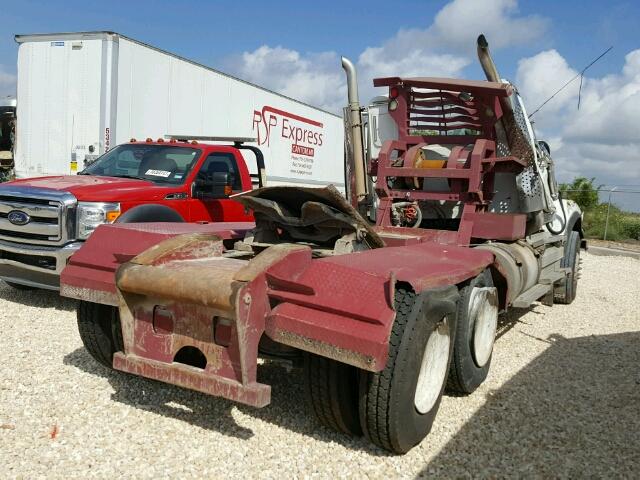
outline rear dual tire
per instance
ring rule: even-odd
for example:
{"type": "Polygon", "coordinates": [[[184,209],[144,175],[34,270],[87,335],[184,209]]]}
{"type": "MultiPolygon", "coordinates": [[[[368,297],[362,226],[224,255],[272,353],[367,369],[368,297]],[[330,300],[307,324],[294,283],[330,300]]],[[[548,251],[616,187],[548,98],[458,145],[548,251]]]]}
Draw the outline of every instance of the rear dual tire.
{"type": "Polygon", "coordinates": [[[430,314],[421,298],[411,291],[399,288],[395,295],[396,316],[390,338],[388,361],[383,371],[374,373],[360,370],[337,362],[312,355],[308,356],[307,371],[308,397],[314,412],[322,424],[335,430],[357,436],[362,432],[371,442],[394,453],[405,453],[423,440],[430,431],[442,397],[453,346],[453,337],[455,330],[455,315],[439,316],[430,314]]]}
{"type": "Polygon", "coordinates": [[[485,271],[470,281],[468,285],[460,289],[460,298],[457,305],[457,328],[454,351],[448,378],[447,387],[448,391],[464,394],[469,394],[476,390],[485,380],[489,372],[498,320],[498,301],[497,290],[493,285],[492,278],[489,269],[485,271]]]}
{"type": "Polygon", "coordinates": [[[79,334],[85,348],[92,357],[99,363],[108,368],[113,368],[113,353],[123,350],[123,342],[118,309],[112,306],[93,303],[84,301],[80,301],[77,308],[77,321],[79,334]]]}
{"type": "Polygon", "coordinates": [[[569,269],[569,271],[564,279],[561,280],[554,288],[554,302],[561,304],[571,304],[576,298],[578,280],[580,265],[580,234],[576,231],[570,231],[565,244],[565,253],[561,263],[561,267],[569,269]]]}
{"type": "Polygon", "coordinates": [[[30,286],[16,283],[8,281],[5,281],[5,283],[14,289],[20,291],[30,291],[37,290],[37,288],[35,287],[30,286]]]}

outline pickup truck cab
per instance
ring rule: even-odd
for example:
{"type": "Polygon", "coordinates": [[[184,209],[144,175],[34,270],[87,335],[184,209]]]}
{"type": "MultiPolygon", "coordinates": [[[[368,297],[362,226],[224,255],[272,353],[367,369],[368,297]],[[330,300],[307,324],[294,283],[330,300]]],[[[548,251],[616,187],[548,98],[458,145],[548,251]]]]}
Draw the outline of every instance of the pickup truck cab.
{"type": "MultiPolygon", "coordinates": [[[[15,288],[33,287],[57,290],[59,286],[59,275],[70,257],[100,224],[117,222],[203,222],[254,221],[241,205],[228,196],[249,190],[264,183],[264,160],[259,148],[242,144],[245,139],[234,139],[233,145],[202,144],[194,140],[159,140],[134,141],[119,145],[103,155],[77,175],[71,175],[22,179],[0,184],[0,278],[15,288]],[[257,163],[257,174],[251,175],[241,150],[250,151],[257,163]]],[[[222,140],[211,136],[205,140],[222,140]]]]}

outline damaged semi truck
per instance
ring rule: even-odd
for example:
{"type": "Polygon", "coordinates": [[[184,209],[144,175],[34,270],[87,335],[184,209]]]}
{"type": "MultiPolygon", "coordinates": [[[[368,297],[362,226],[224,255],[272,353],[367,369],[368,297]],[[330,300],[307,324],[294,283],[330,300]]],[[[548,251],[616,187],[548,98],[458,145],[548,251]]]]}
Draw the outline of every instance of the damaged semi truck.
{"type": "Polygon", "coordinates": [[[322,424],[348,434],[363,435],[378,446],[396,453],[406,453],[429,433],[445,389],[471,394],[485,379],[490,366],[499,313],[513,307],[527,307],[535,301],[569,303],[575,298],[582,241],[581,214],[576,204],[559,198],[549,148],[544,142],[537,141],[516,88],[499,77],[483,35],[478,40],[478,53],[488,80],[476,81],[436,78],[377,78],[373,84],[389,89],[368,108],[359,107],[355,68],[343,58],[349,86],[349,104],[345,117],[349,179],[347,200],[335,188],[266,187],[233,197],[255,216],[255,226],[235,223],[196,224],[129,224],[100,226],[62,272],[61,295],[79,299],[78,326],[85,347],[96,360],[109,367],[259,407],[269,405],[271,387],[257,380],[259,356],[303,356],[309,404],[322,424]]]}

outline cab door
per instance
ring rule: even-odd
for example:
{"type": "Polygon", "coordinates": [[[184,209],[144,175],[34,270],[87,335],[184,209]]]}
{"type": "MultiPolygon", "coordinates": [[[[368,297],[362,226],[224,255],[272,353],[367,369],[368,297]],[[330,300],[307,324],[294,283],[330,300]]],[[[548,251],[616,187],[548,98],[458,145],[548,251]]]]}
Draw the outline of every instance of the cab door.
{"type": "Polygon", "coordinates": [[[228,198],[212,198],[206,189],[199,186],[197,181],[199,178],[204,179],[214,173],[228,173],[232,189],[232,195],[247,190],[251,188],[250,177],[245,162],[238,151],[230,147],[221,147],[207,154],[193,180],[192,187],[192,195],[190,201],[190,221],[209,221],[213,222],[238,221],[253,221],[253,217],[245,213],[245,209],[240,203],[228,198]]]}

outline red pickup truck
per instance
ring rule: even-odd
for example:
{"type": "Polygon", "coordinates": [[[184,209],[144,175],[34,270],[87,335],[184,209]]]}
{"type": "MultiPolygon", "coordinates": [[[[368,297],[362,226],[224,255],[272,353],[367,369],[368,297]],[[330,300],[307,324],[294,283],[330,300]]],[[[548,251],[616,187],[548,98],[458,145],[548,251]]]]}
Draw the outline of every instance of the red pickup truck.
{"type": "MultiPolygon", "coordinates": [[[[130,223],[145,222],[201,222],[254,221],[241,205],[228,197],[233,194],[249,190],[264,183],[264,158],[259,148],[243,144],[250,139],[228,139],[234,142],[228,145],[203,144],[195,140],[156,140],[136,141],[132,139],[130,143],[119,145],[103,155],[77,175],[24,179],[0,184],[0,278],[15,288],[37,287],[58,290],[60,273],[70,257],[100,224],[118,222],[130,223]],[[258,173],[251,175],[243,156],[243,150],[256,160],[258,173]]],[[[204,140],[223,140],[210,136],[204,140]]]]}

